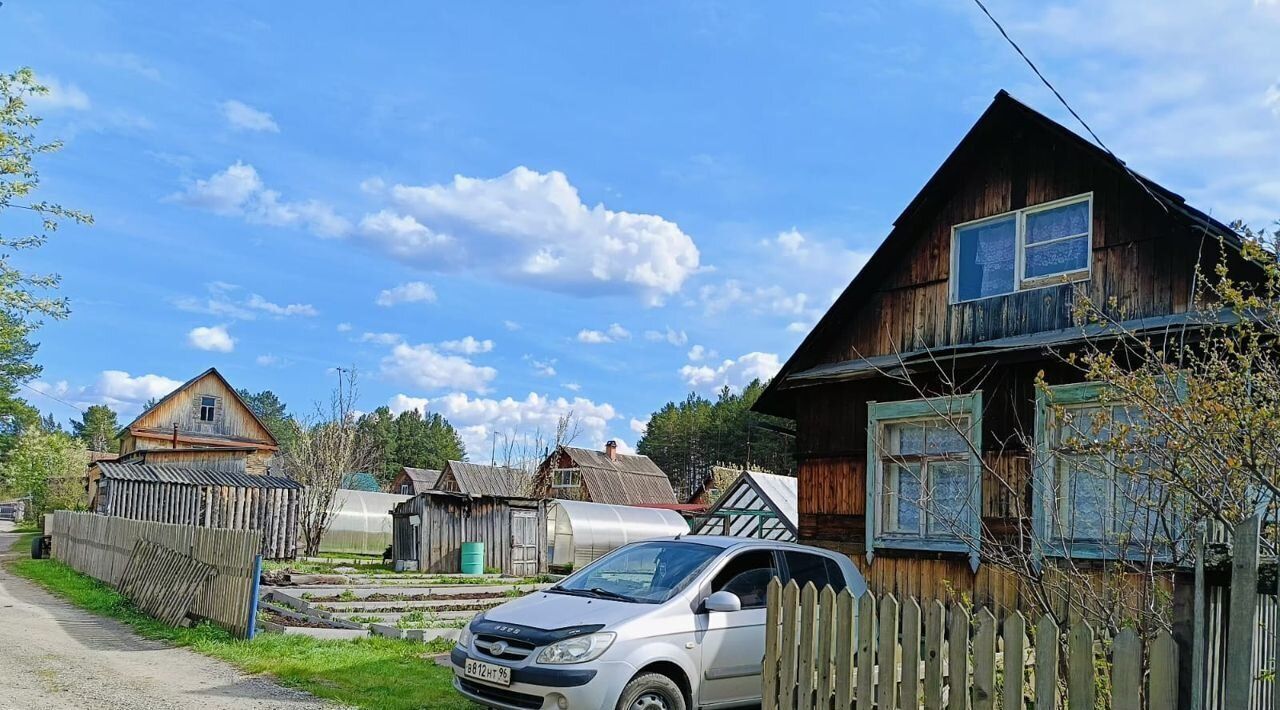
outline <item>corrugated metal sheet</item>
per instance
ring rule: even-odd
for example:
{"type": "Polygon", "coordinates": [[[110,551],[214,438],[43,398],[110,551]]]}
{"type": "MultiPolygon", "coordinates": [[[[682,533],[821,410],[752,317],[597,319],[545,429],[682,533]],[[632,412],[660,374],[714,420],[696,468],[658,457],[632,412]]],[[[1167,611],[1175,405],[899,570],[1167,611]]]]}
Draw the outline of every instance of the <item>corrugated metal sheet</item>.
{"type": "Polygon", "coordinates": [[[518,469],[456,461],[448,461],[446,470],[452,474],[463,494],[502,497],[519,497],[528,495],[530,484],[530,477],[528,473],[518,469]]]}
{"type": "Polygon", "coordinates": [[[614,461],[604,452],[565,446],[563,450],[577,465],[593,502],[617,505],[631,505],[645,503],[665,503],[674,504],[678,502],[668,477],[649,457],[641,455],[630,455],[618,454],[614,461]]]}
{"type": "Polygon", "coordinates": [[[282,477],[257,475],[211,469],[202,469],[160,464],[136,465],[105,462],[100,462],[96,464],[103,478],[113,480],[249,488],[282,489],[302,489],[302,483],[282,477]]]}

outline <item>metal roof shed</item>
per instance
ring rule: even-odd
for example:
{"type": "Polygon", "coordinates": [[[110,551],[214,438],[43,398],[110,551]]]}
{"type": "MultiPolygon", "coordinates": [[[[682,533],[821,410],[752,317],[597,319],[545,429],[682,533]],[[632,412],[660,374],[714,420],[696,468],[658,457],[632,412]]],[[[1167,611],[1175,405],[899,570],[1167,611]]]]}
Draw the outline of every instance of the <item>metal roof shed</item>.
{"type": "Polygon", "coordinates": [[[572,565],[579,568],[611,550],[637,540],[688,533],[689,526],[678,513],[672,510],[614,505],[568,500],[550,500],[547,514],[548,540],[548,559],[551,565],[561,567],[572,565]]]}
{"type": "Polygon", "coordinates": [[[792,477],[745,470],[739,477],[721,496],[717,503],[707,514],[692,526],[694,534],[760,538],[772,540],[793,541],[797,539],[798,512],[796,479],[792,477]]]}

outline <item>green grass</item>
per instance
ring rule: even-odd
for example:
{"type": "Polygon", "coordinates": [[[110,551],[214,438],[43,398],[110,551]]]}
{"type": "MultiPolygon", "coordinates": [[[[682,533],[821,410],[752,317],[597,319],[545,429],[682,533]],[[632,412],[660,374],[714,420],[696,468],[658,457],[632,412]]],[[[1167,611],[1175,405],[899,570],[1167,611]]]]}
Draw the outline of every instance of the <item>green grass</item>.
{"type": "Polygon", "coordinates": [[[353,640],[321,640],[299,635],[260,634],[252,641],[238,640],[220,628],[207,623],[184,629],[171,628],[135,610],[127,599],[110,588],[56,561],[24,559],[11,562],[9,568],[81,608],[128,624],[142,636],[184,646],[230,663],[246,672],[273,676],[281,684],[309,692],[319,697],[362,708],[407,709],[411,708],[472,709],[476,707],[455,693],[451,686],[451,672],[428,659],[428,655],[448,651],[452,642],[424,643],[377,637],[353,640]]]}

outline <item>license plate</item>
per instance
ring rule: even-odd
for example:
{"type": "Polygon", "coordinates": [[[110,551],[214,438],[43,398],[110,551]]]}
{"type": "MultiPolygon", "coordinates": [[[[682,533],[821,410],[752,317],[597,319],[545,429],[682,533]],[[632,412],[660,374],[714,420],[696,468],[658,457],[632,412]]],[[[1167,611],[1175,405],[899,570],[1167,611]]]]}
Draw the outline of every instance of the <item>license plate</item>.
{"type": "Polygon", "coordinates": [[[467,677],[504,686],[509,686],[511,682],[511,668],[487,663],[472,659],[466,659],[464,673],[467,677]]]}

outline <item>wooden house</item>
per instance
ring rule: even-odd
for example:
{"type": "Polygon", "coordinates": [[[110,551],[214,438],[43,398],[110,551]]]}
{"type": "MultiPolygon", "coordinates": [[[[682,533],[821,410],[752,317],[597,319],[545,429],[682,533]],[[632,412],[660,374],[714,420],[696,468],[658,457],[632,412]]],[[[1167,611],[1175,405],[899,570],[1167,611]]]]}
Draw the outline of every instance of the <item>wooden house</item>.
{"type": "Polygon", "coordinates": [[[459,461],[448,461],[442,470],[435,486],[435,490],[473,495],[501,497],[528,497],[530,476],[523,470],[508,467],[485,465],[459,461]]]}
{"type": "Polygon", "coordinates": [[[533,487],[535,497],[565,499],[619,505],[657,504],[674,505],[678,503],[668,476],[646,455],[618,454],[616,442],[608,441],[604,451],[599,451],[560,445],[541,463],[534,476],[533,487]]]}
{"type": "Polygon", "coordinates": [[[1115,500],[1044,496],[1055,461],[1067,461],[1038,397],[1037,376],[1041,372],[1056,401],[1088,406],[1099,393],[1056,355],[1107,327],[1080,322],[1076,307],[1085,297],[1130,331],[1156,335],[1188,322],[1197,267],[1225,262],[1240,270],[1238,235],[1167,189],[1135,173],[1112,155],[1001,92],[893,224],[891,232],[782,368],[754,406],[757,412],[794,419],[797,445],[799,540],[847,552],[858,563],[872,591],[929,599],[965,594],[976,604],[1024,607],[1018,580],[982,562],[991,545],[1022,546],[1020,532],[1031,530],[1082,557],[1097,553],[1087,535],[1046,528],[1046,514],[1095,515],[1103,524],[1114,519],[1115,500]],[[956,431],[967,432],[971,444],[957,440],[956,431]]]}
{"type": "Polygon", "coordinates": [[[528,498],[465,494],[445,491],[427,491],[397,505],[392,512],[392,557],[396,568],[435,573],[457,573],[461,571],[461,551],[463,542],[484,542],[485,569],[523,577],[542,573],[547,571],[547,514],[545,502],[528,498]]]}
{"type": "Polygon", "coordinates": [[[387,492],[400,495],[414,495],[435,489],[441,474],[440,470],[423,469],[405,466],[400,470],[387,486],[387,492]]]}

